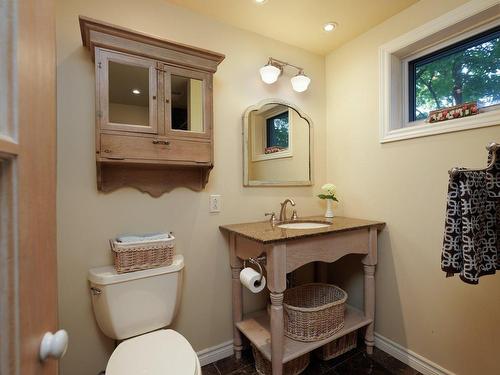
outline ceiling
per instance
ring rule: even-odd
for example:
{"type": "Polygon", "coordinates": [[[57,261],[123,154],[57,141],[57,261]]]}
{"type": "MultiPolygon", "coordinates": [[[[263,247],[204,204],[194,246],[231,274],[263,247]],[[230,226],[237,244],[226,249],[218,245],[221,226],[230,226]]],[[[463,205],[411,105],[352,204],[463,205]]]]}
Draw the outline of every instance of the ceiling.
{"type": "Polygon", "coordinates": [[[214,18],[234,26],[260,34],[319,54],[324,55],[394,15],[418,1],[417,0],[268,0],[262,4],[258,4],[253,0],[165,0],[170,2],[214,18]],[[339,26],[335,31],[327,33],[323,29],[323,25],[331,21],[337,22],[339,26]]]}

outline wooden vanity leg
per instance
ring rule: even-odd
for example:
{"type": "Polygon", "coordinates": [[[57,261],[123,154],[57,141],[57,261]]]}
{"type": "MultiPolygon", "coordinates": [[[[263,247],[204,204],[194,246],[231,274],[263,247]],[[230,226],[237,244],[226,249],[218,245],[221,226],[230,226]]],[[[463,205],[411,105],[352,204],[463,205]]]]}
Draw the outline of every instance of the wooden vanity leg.
{"type": "Polygon", "coordinates": [[[371,228],[369,234],[369,252],[367,256],[363,258],[362,262],[364,266],[364,315],[373,321],[366,327],[365,338],[366,349],[368,354],[373,354],[374,340],[374,326],[375,304],[375,272],[377,261],[377,228],[371,228]]]}
{"type": "Polygon", "coordinates": [[[283,303],[284,293],[270,293],[271,305],[271,314],[270,318],[271,326],[271,348],[272,370],[272,375],[282,375],[283,367],[282,362],[284,350],[284,332],[283,309],[283,303]]]}
{"type": "Polygon", "coordinates": [[[286,288],[286,244],[276,244],[267,252],[267,263],[268,289],[270,290],[271,308],[270,317],[272,374],[275,375],[283,375],[284,337],[284,329],[283,306],[284,292],[286,288]]]}
{"type": "MultiPolygon", "coordinates": [[[[375,266],[371,265],[364,265],[364,311],[365,315],[373,320],[374,319],[375,301],[375,281],[374,276],[375,270],[375,266]]],[[[365,338],[365,343],[367,347],[366,349],[368,354],[373,354],[374,338],[374,323],[373,321],[366,327],[365,338]]]]}
{"type": "Polygon", "coordinates": [[[236,326],[236,323],[240,322],[243,318],[242,297],[242,286],[240,280],[240,274],[243,264],[240,258],[236,257],[236,237],[234,233],[230,233],[230,261],[232,273],[232,305],[233,327],[233,341],[234,355],[237,360],[241,359],[243,346],[242,343],[242,334],[236,326]]]}

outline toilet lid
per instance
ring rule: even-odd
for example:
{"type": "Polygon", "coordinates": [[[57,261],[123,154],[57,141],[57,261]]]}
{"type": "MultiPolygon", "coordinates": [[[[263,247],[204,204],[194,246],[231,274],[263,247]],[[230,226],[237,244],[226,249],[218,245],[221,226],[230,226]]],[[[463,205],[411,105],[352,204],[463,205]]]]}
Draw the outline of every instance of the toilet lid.
{"type": "Polygon", "coordinates": [[[187,340],[181,335],[173,330],[160,330],[129,339],[119,344],[110,357],[106,370],[106,375],[196,375],[197,371],[197,361],[196,354],[187,340]]]}

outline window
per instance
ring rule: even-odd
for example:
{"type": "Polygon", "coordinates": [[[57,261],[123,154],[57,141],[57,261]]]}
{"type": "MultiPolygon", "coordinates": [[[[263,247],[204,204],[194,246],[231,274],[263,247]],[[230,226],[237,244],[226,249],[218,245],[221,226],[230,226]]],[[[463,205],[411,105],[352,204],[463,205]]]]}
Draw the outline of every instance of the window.
{"type": "Polygon", "coordinates": [[[266,148],[275,148],[279,150],[287,149],[289,145],[289,112],[285,111],[277,115],[270,117],[266,119],[266,148]]]}
{"type": "Polygon", "coordinates": [[[496,0],[486,0],[480,2],[470,1],[451,10],[414,29],[387,42],[379,47],[379,137],[381,143],[485,127],[500,126],[500,6],[496,0]],[[429,112],[456,105],[460,106],[456,113],[446,113],[447,121],[427,121],[429,112]],[[478,104],[479,114],[463,117],[458,116],[462,110],[476,112],[474,106],[467,108],[461,104],[472,101],[478,104]]]}
{"type": "Polygon", "coordinates": [[[500,104],[500,27],[496,27],[416,59],[408,63],[409,91],[409,122],[426,119],[430,111],[457,105],[473,101],[477,101],[479,109],[500,104]]]}

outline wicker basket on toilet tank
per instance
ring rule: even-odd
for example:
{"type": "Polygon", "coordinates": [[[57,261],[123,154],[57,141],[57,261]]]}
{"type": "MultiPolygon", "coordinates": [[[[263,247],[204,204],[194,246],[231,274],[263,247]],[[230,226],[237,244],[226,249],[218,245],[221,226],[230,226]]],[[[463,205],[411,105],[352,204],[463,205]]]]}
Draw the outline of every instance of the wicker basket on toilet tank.
{"type": "Polygon", "coordinates": [[[284,321],[285,335],[292,339],[305,342],[319,341],[329,337],[341,330],[344,326],[344,321],[345,305],[347,298],[347,293],[343,290],[335,285],[320,283],[311,283],[292,288],[285,291],[283,307],[284,307],[284,321]]]}
{"type": "Polygon", "coordinates": [[[136,242],[119,242],[116,240],[110,240],[110,244],[113,255],[115,268],[118,273],[122,273],[147,269],[167,266],[172,264],[175,253],[175,237],[170,234],[168,239],[157,240],[136,242]]]}

